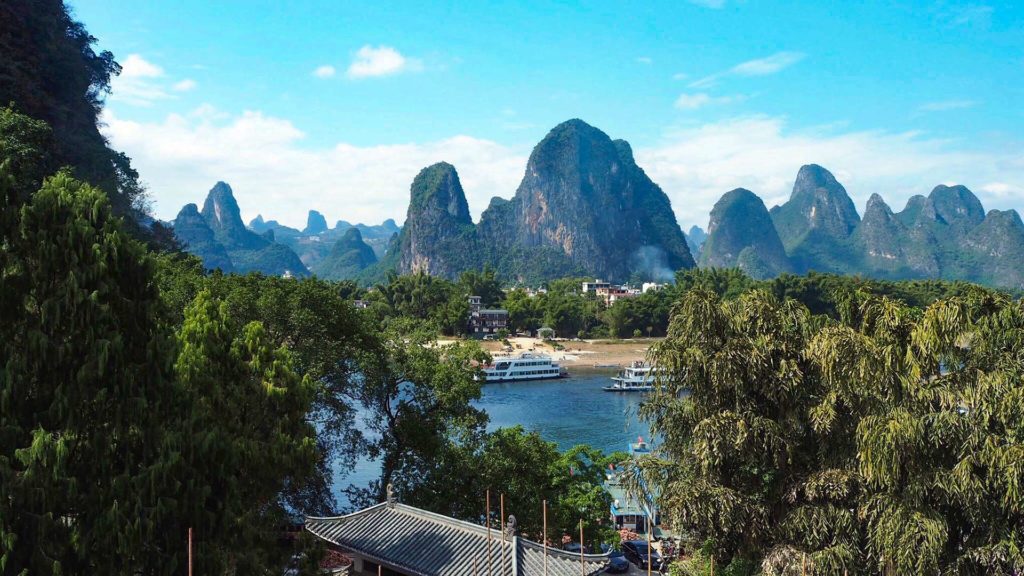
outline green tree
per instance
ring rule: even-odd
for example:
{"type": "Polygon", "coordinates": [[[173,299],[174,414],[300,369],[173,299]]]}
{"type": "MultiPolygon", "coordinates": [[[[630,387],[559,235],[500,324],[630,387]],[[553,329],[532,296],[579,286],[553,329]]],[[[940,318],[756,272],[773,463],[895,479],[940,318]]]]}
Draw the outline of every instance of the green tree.
{"type": "MultiPolygon", "coordinates": [[[[163,480],[179,458],[161,451],[163,427],[169,420],[173,403],[170,364],[173,349],[170,333],[160,325],[158,293],[152,279],[153,263],[143,247],[125,234],[102,192],[80,182],[64,172],[50,178],[20,211],[9,203],[3,206],[5,221],[0,240],[0,358],[0,550],[0,574],[135,574],[146,561],[146,547],[161,531],[160,522],[171,509],[161,497],[171,494],[163,480]]],[[[10,176],[0,175],[6,201],[13,199],[10,176]]],[[[7,160],[0,173],[10,168],[7,160]]]]}
{"type": "Polygon", "coordinates": [[[263,573],[270,569],[279,574],[290,552],[267,542],[288,523],[288,512],[280,496],[289,485],[301,485],[314,475],[318,458],[315,429],[307,420],[315,395],[315,386],[309,378],[300,378],[292,369],[292,355],[284,348],[275,348],[265,328],[258,321],[241,325],[230,317],[229,306],[204,289],[187,310],[179,338],[180,351],[174,369],[183,394],[182,425],[173,445],[181,449],[185,464],[178,479],[182,487],[181,514],[177,529],[168,532],[179,537],[189,527],[194,528],[196,543],[203,553],[197,557],[199,573],[263,573]]]}
{"type": "MultiPolygon", "coordinates": [[[[862,349],[859,365],[868,367],[875,378],[863,380],[862,388],[868,407],[857,426],[858,468],[868,491],[860,505],[860,515],[865,519],[872,569],[899,574],[942,573],[975,574],[1012,574],[1024,571],[1024,494],[1020,489],[1024,466],[1024,305],[991,292],[977,289],[965,295],[936,302],[920,314],[885,314],[891,307],[869,301],[861,305],[861,332],[874,336],[862,349]]],[[[822,355],[824,368],[841,375],[849,369],[834,361],[835,353],[822,355]]]]}
{"type": "Polygon", "coordinates": [[[708,290],[694,289],[684,294],[674,308],[668,337],[655,348],[655,359],[666,371],[658,392],[641,409],[641,414],[651,422],[653,432],[663,437],[663,460],[650,462],[651,483],[662,483],[663,507],[697,543],[709,541],[720,565],[760,559],[765,552],[786,539],[779,527],[789,520],[795,506],[790,495],[806,487],[804,483],[817,464],[806,414],[811,400],[805,380],[810,370],[803,352],[812,324],[809,312],[794,301],[779,301],[765,291],[755,291],[725,302],[708,290]]]}
{"type": "Polygon", "coordinates": [[[351,399],[359,353],[372,345],[362,318],[333,283],[313,278],[292,279],[251,274],[243,276],[214,273],[204,276],[201,264],[192,256],[160,255],[158,281],[173,324],[181,326],[185,308],[202,290],[206,290],[227,306],[230,317],[240,326],[253,322],[260,322],[273,347],[287,346],[291,354],[293,370],[319,384],[308,419],[317,426],[321,458],[315,479],[300,485],[289,484],[286,496],[290,506],[311,514],[327,514],[335,508],[331,488],[333,475],[332,463],[342,470],[353,466],[360,449],[351,399]]]}
{"type": "Polygon", "coordinates": [[[360,408],[369,434],[361,443],[370,459],[380,462],[381,476],[369,488],[350,487],[349,492],[354,503],[365,505],[384,501],[388,484],[393,484],[400,494],[414,494],[420,483],[426,481],[438,462],[458,440],[481,433],[486,422],[486,415],[470,403],[480,397],[479,365],[488,360],[488,355],[472,342],[458,342],[446,345],[437,345],[434,332],[423,324],[410,320],[399,320],[391,323],[380,333],[374,346],[365,351],[360,364],[362,377],[361,385],[353,389],[354,400],[360,408]]]}
{"type": "Polygon", "coordinates": [[[506,294],[504,305],[509,314],[509,325],[516,332],[532,332],[543,325],[543,314],[541,307],[544,299],[542,295],[530,297],[524,289],[513,289],[506,294]]]}
{"type": "Polygon", "coordinates": [[[9,206],[13,207],[27,200],[32,193],[38,190],[46,175],[52,174],[52,161],[50,155],[52,133],[50,128],[45,122],[31,118],[8,107],[0,110],[0,161],[6,161],[8,165],[6,170],[11,181],[9,185],[12,196],[9,206]]]}
{"type": "Polygon", "coordinates": [[[486,267],[482,271],[468,270],[462,273],[459,277],[457,284],[463,295],[476,295],[481,297],[482,304],[486,307],[497,307],[504,298],[504,293],[493,269],[486,267]]]}

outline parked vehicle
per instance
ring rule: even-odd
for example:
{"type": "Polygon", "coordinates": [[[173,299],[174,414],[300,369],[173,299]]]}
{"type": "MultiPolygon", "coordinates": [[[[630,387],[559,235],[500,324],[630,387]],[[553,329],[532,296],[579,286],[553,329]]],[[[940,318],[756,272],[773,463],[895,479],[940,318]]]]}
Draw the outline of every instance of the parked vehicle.
{"type": "Polygon", "coordinates": [[[605,571],[608,573],[625,573],[629,571],[630,565],[623,552],[619,550],[614,550],[609,553],[609,564],[605,571]]]}
{"type": "Polygon", "coordinates": [[[644,540],[625,541],[621,545],[622,552],[627,559],[637,565],[639,568],[646,569],[650,563],[651,569],[660,570],[664,562],[660,554],[655,550],[650,549],[647,541],[644,540]]]}

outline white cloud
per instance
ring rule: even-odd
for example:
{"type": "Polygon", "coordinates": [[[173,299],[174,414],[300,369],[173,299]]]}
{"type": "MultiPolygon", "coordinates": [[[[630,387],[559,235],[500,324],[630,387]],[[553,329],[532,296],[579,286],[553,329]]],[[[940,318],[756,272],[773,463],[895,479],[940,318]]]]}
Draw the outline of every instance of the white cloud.
{"type": "Polygon", "coordinates": [[[798,62],[804,58],[804,54],[797,52],[780,52],[765,58],[751,60],[734,66],[730,71],[734,74],[744,76],[760,76],[774,74],[798,62]]]}
{"type": "Polygon", "coordinates": [[[434,142],[359,146],[342,142],[327,148],[311,148],[303,144],[304,133],[287,120],[252,111],[230,116],[205,105],[186,115],[174,114],[159,122],[137,122],[122,119],[108,110],[104,115],[105,132],[114,147],[127,153],[149,187],[158,217],[171,220],[185,203],[202,203],[208,190],[220,179],[232,185],[246,221],[258,213],[301,228],[308,209],[319,209],[332,222],[338,219],[376,223],[391,217],[402,223],[409,203],[409,185],[420,169],[438,161],[448,161],[457,167],[472,212],[478,217],[494,195],[511,196],[523,174],[529,150],[515,150],[488,140],[459,135],[434,142]]]}
{"type": "Polygon", "coordinates": [[[725,6],[726,0],[687,0],[692,4],[708,8],[717,9],[723,8],[725,6]]]}
{"type": "Polygon", "coordinates": [[[162,67],[147,60],[139,54],[130,54],[121,63],[122,69],[120,74],[111,80],[111,100],[133,106],[148,107],[157,101],[178,98],[173,92],[185,92],[193,90],[197,87],[196,81],[188,78],[172,83],[162,67]]]}
{"type": "MultiPolygon", "coordinates": [[[[390,217],[402,222],[408,206],[410,182],[422,167],[443,160],[456,165],[475,218],[494,196],[511,197],[522,177],[529,150],[510,147],[488,140],[462,134],[431,142],[358,146],[342,142],[330,147],[309,147],[302,131],[289,121],[256,112],[229,115],[206,104],[185,115],[171,115],[159,122],[129,122],[108,111],[104,116],[105,132],[115,148],[127,152],[149,186],[159,217],[171,219],[186,202],[201,203],[212,184],[223,179],[234,187],[246,221],[259,213],[301,228],[307,209],[317,208],[332,221],[339,219],[375,223],[390,217]]],[[[913,132],[849,131],[841,123],[804,130],[791,128],[782,117],[752,116],[674,128],[652,145],[634,147],[638,164],[668,193],[681,226],[706,225],[712,205],[728,190],[744,186],[761,196],[768,207],[786,201],[800,165],[816,162],[831,170],[847,189],[861,212],[870,194],[879,192],[894,210],[900,210],[911,195],[926,194],[939,182],[961,182],[976,192],[987,209],[1024,208],[1024,144],[1003,142],[988,149],[958,141],[944,140],[913,132]]],[[[630,134],[614,134],[629,140],[630,134]]]]}
{"type": "Polygon", "coordinates": [[[408,58],[394,48],[382,45],[377,47],[366,45],[358,50],[346,73],[349,78],[356,79],[392,75],[404,72],[422,70],[422,64],[418,59],[408,58]]]}
{"type": "Polygon", "coordinates": [[[686,110],[694,110],[708,105],[732,103],[744,99],[740,96],[722,96],[718,97],[712,96],[706,93],[696,93],[690,94],[684,93],[677,98],[674,105],[677,109],[686,110]]]}
{"type": "Polygon", "coordinates": [[[707,76],[693,82],[689,86],[693,88],[708,88],[717,84],[719,80],[731,76],[742,76],[747,77],[772,75],[804,59],[805,55],[799,52],[787,51],[782,51],[766,57],[747,61],[736,65],[727,70],[707,76]]]}
{"type": "Polygon", "coordinates": [[[688,79],[689,75],[685,73],[677,73],[672,76],[673,81],[674,80],[683,80],[688,79]]]}
{"type": "Polygon", "coordinates": [[[146,60],[140,54],[130,54],[121,63],[122,69],[120,74],[111,80],[111,99],[120,102],[135,106],[150,106],[156,101],[173,97],[162,84],[161,80],[164,76],[164,70],[159,66],[146,60]]]}
{"type": "Polygon", "coordinates": [[[164,76],[164,71],[161,67],[146,60],[140,54],[129,54],[125,60],[121,62],[122,70],[119,78],[125,79],[134,78],[156,78],[164,76]]]}
{"type": "Polygon", "coordinates": [[[313,75],[319,78],[327,78],[332,77],[336,74],[336,70],[334,66],[328,65],[323,65],[318,67],[314,70],[313,75]]]}
{"type": "Polygon", "coordinates": [[[843,132],[831,127],[802,130],[790,129],[783,118],[754,116],[674,129],[657,145],[636,149],[636,160],[670,197],[680,223],[685,228],[694,223],[706,228],[711,207],[726,191],[739,187],[748,188],[762,197],[769,208],[787,200],[800,165],[816,162],[831,170],[846,188],[861,212],[869,196],[877,191],[895,211],[900,211],[911,194],[928,194],[934,186],[944,181],[953,181],[966,185],[977,193],[987,209],[1024,208],[1024,162],[1018,161],[1024,154],[1024,146],[1002,146],[998,149],[986,150],[965,147],[963,143],[926,137],[920,133],[875,131],[843,132]]]}
{"type": "Polygon", "coordinates": [[[977,105],[977,101],[967,100],[948,100],[925,103],[917,109],[922,112],[937,112],[971,108],[977,105]]]}
{"type": "Polygon", "coordinates": [[[649,65],[653,63],[653,62],[652,58],[646,56],[636,57],[636,61],[641,64],[649,65]]]}

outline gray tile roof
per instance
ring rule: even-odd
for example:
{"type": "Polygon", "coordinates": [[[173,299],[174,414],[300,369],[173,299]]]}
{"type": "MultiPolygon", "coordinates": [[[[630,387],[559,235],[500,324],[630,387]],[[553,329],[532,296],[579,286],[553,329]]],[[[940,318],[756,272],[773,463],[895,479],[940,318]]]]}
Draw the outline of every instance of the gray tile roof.
{"type": "MultiPolygon", "coordinates": [[[[410,574],[425,576],[540,576],[544,574],[545,546],[517,536],[502,542],[501,530],[492,527],[488,544],[487,528],[406,505],[382,503],[349,515],[329,518],[307,518],[305,528],[314,535],[368,559],[410,574]],[[489,548],[490,571],[486,568],[489,548]]],[[[552,576],[577,576],[598,574],[607,564],[607,555],[585,555],[582,569],[579,555],[556,549],[547,548],[547,575],[552,576]]]]}

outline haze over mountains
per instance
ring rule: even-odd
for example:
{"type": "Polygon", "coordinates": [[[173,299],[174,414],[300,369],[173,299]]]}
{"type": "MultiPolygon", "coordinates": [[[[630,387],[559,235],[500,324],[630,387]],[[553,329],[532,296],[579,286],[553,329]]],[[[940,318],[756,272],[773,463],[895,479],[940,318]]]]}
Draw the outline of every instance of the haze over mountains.
{"type": "Polygon", "coordinates": [[[877,193],[868,202],[862,219],[845,189],[826,168],[809,163],[798,171],[790,200],[769,210],[754,192],[741,188],[725,193],[712,210],[707,232],[695,226],[684,236],[667,197],[634,161],[630,145],[576,119],[557,125],[532,151],[521,183],[510,200],[496,196],[474,224],[456,167],[443,161],[425,168],[412,181],[407,219],[401,229],[391,219],[376,227],[339,221],[331,228],[321,213],[311,209],[305,229],[297,230],[259,216],[243,226],[230,187],[220,182],[211,190],[201,213],[193,203],[184,207],[175,222],[175,233],[190,251],[201,256],[208,267],[229,271],[303,275],[311,272],[330,279],[357,279],[366,283],[384,278],[388,272],[408,273],[417,271],[452,278],[463,271],[489,266],[509,281],[536,284],[555,277],[586,275],[615,281],[671,279],[675,270],[699,265],[711,267],[738,267],[757,278],[812,271],[858,274],[885,279],[929,278],[960,279],[1009,288],[1024,288],[1024,224],[1015,210],[985,212],[978,198],[964,186],[938,186],[927,196],[915,196],[896,214],[877,193]]]}

